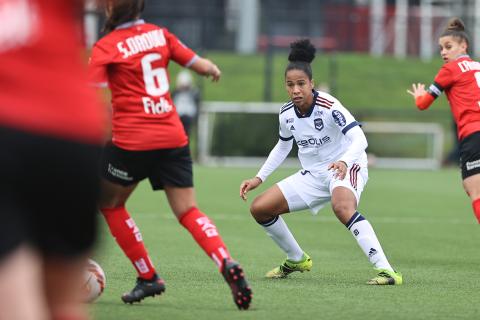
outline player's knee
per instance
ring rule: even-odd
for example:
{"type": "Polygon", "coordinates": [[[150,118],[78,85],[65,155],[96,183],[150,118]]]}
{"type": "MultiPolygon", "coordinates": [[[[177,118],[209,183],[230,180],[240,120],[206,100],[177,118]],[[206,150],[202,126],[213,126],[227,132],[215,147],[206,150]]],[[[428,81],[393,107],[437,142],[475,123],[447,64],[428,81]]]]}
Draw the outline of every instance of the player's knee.
{"type": "Polygon", "coordinates": [[[355,208],[347,201],[339,201],[332,203],[332,208],[337,217],[342,221],[348,218],[348,216],[355,212],[355,208]]]}
{"type": "Polygon", "coordinates": [[[265,203],[258,198],[255,198],[250,207],[250,212],[254,219],[258,222],[262,222],[269,219],[271,215],[271,210],[270,213],[265,203]]]}
{"type": "Polygon", "coordinates": [[[101,208],[114,208],[121,207],[125,205],[125,199],[122,198],[113,194],[101,194],[98,202],[98,206],[101,208]]]}

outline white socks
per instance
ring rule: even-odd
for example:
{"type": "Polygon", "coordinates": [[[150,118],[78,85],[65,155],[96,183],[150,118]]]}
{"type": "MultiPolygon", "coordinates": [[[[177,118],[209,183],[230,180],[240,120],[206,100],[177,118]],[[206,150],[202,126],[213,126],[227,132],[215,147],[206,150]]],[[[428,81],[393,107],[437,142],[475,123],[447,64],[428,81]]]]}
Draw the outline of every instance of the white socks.
{"type": "Polygon", "coordinates": [[[287,255],[287,260],[297,261],[301,261],[303,257],[303,251],[300,247],[290,231],[288,227],[281,216],[277,216],[277,217],[270,221],[261,224],[264,228],[266,232],[273,240],[287,255]]]}
{"type": "MultiPolygon", "coordinates": [[[[360,213],[356,212],[345,226],[349,229],[364,253],[375,268],[386,269],[390,271],[394,271],[387,259],[374,231],[371,225],[360,213]]],[[[293,261],[301,261],[303,257],[303,251],[295,239],[281,216],[279,216],[269,221],[261,224],[267,233],[272,239],[287,255],[287,259],[293,261]]]]}
{"type": "Polygon", "coordinates": [[[351,219],[346,225],[351,232],[354,237],[362,250],[368,258],[375,268],[386,269],[392,271],[394,270],[389,263],[386,257],[374,231],[371,225],[360,213],[356,212],[351,219]]]}

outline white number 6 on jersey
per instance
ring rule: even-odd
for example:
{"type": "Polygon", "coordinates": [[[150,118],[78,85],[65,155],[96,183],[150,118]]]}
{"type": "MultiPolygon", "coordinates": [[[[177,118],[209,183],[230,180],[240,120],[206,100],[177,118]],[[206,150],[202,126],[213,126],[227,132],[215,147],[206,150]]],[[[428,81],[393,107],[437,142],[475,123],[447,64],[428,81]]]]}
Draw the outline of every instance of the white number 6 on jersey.
{"type": "Polygon", "coordinates": [[[152,62],[156,61],[162,58],[160,54],[153,53],[144,56],[141,61],[142,66],[146,92],[152,96],[161,96],[167,93],[169,89],[169,84],[166,69],[164,68],[152,68],[152,62]]]}

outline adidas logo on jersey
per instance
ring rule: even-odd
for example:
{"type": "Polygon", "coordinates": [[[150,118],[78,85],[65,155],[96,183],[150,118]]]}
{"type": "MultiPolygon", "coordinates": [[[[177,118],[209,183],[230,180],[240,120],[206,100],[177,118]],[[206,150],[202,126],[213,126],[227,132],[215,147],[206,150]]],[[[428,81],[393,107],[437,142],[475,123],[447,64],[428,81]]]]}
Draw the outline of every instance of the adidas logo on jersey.
{"type": "Polygon", "coordinates": [[[294,128],[293,124],[290,128],[291,132],[293,130],[295,130],[295,126],[294,128]]]}

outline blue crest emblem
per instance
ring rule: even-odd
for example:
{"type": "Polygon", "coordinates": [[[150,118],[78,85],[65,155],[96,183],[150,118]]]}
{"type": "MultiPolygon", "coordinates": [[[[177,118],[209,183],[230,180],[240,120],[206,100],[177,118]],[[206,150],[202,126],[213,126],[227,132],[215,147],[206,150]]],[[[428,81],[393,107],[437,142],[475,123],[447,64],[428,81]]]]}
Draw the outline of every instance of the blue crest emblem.
{"type": "Polygon", "coordinates": [[[339,111],[337,110],[333,110],[332,113],[332,115],[336,124],[341,127],[345,126],[346,122],[345,116],[339,111]]]}
{"type": "Polygon", "coordinates": [[[316,129],[320,131],[324,128],[324,124],[322,119],[321,118],[317,118],[315,119],[314,120],[314,125],[316,129]]]}

